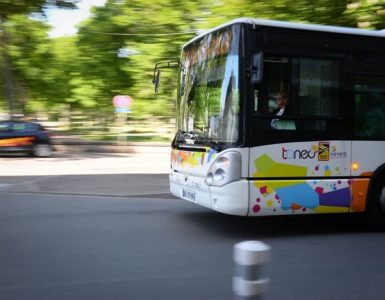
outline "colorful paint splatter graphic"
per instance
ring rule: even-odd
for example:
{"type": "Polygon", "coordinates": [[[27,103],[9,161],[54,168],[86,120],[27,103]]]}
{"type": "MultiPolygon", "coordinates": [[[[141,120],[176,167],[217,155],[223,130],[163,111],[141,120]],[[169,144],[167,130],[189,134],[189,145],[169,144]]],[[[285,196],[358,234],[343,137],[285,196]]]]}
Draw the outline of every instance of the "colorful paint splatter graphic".
{"type": "Polygon", "coordinates": [[[287,177],[289,179],[275,180],[262,180],[254,181],[254,202],[251,203],[251,210],[253,214],[261,214],[268,215],[276,213],[279,214],[285,214],[298,212],[303,213],[320,213],[347,212],[351,211],[352,187],[351,189],[352,181],[347,179],[326,179],[331,176],[338,175],[340,170],[337,168],[334,170],[328,165],[321,166],[317,165],[311,173],[314,176],[327,177],[321,180],[297,180],[294,178],[306,178],[308,171],[307,167],[283,163],[276,162],[265,154],[256,159],[254,163],[256,171],[253,177],[258,178],[266,178],[279,176],[283,178],[287,177]]]}
{"type": "Polygon", "coordinates": [[[189,166],[192,168],[199,167],[197,166],[202,166],[211,162],[216,156],[216,151],[210,148],[205,148],[206,152],[202,152],[186,151],[181,150],[173,149],[171,153],[171,162],[178,165],[183,166],[189,166]]]}

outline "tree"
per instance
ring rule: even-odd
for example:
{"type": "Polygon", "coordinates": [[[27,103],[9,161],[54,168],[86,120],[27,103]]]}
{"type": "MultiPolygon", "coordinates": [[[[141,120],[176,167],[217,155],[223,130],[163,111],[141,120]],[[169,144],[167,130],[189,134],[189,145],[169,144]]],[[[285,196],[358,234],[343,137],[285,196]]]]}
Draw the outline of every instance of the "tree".
{"type": "Polygon", "coordinates": [[[290,0],[159,0],[151,2],[144,0],[108,0],[104,7],[94,7],[92,16],[80,25],[78,34],[73,37],[49,38],[47,34],[49,27],[35,18],[31,18],[31,13],[41,13],[47,5],[73,7],[76,1],[34,0],[0,0],[0,60],[3,77],[0,83],[5,92],[4,96],[10,106],[23,107],[26,112],[35,110],[39,107],[49,108],[65,103],[75,109],[89,109],[107,115],[113,111],[111,100],[116,94],[128,94],[134,98],[132,118],[170,117],[174,115],[178,70],[162,70],[160,93],[155,96],[152,84],[153,68],[156,62],[168,60],[179,60],[182,45],[198,33],[238,17],[264,18],[289,21],[381,29],[385,26],[385,0],[322,0],[314,2],[310,0],[299,0],[294,3],[290,0]],[[117,56],[118,51],[124,49],[128,55],[121,57],[117,56]]]}
{"type": "Polygon", "coordinates": [[[330,25],[354,26],[354,24],[345,13],[347,5],[350,1],[348,0],[322,0],[318,1],[306,0],[298,0],[294,3],[290,0],[261,0],[257,1],[251,0],[223,0],[217,1],[212,5],[211,10],[212,14],[208,15],[207,20],[207,24],[214,26],[232,19],[242,17],[247,17],[267,19],[321,24],[330,25]]]}
{"type": "Polygon", "coordinates": [[[76,8],[75,3],[78,1],[54,0],[20,0],[16,1],[8,0],[0,0],[0,39],[2,70],[4,81],[3,85],[4,91],[4,97],[8,104],[9,112],[11,118],[13,108],[14,94],[12,70],[12,62],[10,58],[8,46],[9,44],[9,37],[7,24],[11,17],[17,15],[27,15],[34,12],[37,13],[43,13],[44,8],[51,6],[54,6],[64,8],[76,8]]]}
{"type": "Polygon", "coordinates": [[[105,107],[110,106],[112,97],[117,94],[129,94],[134,98],[133,111],[133,117],[140,117],[134,112],[140,112],[142,116],[172,116],[177,79],[178,70],[162,73],[162,91],[155,101],[154,91],[151,85],[153,69],[156,62],[167,59],[178,60],[180,55],[180,49],[184,42],[194,36],[198,29],[196,21],[203,11],[207,10],[206,1],[190,1],[162,0],[151,3],[145,0],[129,0],[125,1],[108,1],[104,7],[95,8],[93,16],[80,27],[78,47],[82,56],[82,74],[84,79],[93,80],[100,78],[104,83],[104,89],[100,91],[99,105],[106,102],[105,107]],[[127,49],[135,54],[125,57],[117,57],[118,49],[127,49]]]}
{"type": "Polygon", "coordinates": [[[346,15],[353,19],[356,25],[361,28],[372,29],[385,29],[385,0],[374,0],[370,1],[364,0],[357,0],[350,2],[347,6],[346,15]]]}

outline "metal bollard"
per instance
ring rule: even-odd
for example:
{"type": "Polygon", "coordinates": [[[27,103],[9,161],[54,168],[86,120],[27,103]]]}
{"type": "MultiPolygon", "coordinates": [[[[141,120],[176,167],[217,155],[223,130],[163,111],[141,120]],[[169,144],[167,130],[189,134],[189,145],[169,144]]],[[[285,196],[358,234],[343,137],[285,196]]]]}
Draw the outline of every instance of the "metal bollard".
{"type": "Polygon", "coordinates": [[[269,280],[266,276],[266,268],[265,267],[266,263],[270,261],[270,253],[271,247],[262,242],[256,241],[244,241],[234,245],[235,276],[233,278],[233,287],[234,299],[239,300],[248,300],[261,299],[262,295],[267,291],[269,280]]]}

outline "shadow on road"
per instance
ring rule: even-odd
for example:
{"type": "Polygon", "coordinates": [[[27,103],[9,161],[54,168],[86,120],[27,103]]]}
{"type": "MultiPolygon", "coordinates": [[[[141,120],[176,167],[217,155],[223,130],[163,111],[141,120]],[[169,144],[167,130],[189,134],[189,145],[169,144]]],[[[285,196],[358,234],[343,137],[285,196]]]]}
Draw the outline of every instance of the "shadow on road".
{"type": "Polygon", "coordinates": [[[341,234],[367,232],[368,230],[365,224],[363,215],[340,215],[336,214],[328,215],[309,215],[261,217],[241,217],[225,215],[220,213],[208,211],[183,213],[179,216],[185,221],[190,222],[202,227],[206,230],[212,231],[216,235],[221,235],[234,238],[245,239],[280,237],[332,234],[341,234]]]}

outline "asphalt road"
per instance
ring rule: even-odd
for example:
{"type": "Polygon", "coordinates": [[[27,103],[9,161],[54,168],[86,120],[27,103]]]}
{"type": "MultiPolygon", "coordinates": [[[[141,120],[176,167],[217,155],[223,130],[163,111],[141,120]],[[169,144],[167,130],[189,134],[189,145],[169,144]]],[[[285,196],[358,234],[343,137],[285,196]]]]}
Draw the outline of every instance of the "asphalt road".
{"type": "MultiPolygon", "coordinates": [[[[24,176],[16,175],[0,177],[0,299],[88,299],[92,300],[103,299],[233,299],[231,284],[234,268],[232,257],[233,245],[239,241],[250,240],[262,241],[272,246],[272,259],[266,271],[271,280],[270,289],[263,299],[271,300],[312,299],[321,300],[336,299],[341,300],[383,299],[385,288],[383,281],[385,277],[385,233],[368,232],[361,225],[360,219],[347,216],[328,216],[257,218],[242,218],[223,215],[174,198],[168,193],[167,175],[163,173],[135,173],[134,170],[116,174],[110,169],[111,174],[72,174],[44,174],[24,176]]],[[[40,161],[41,169],[52,160],[40,161]]],[[[27,167],[32,161],[22,159],[27,167]]],[[[0,158],[1,165],[8,158],[0,158]]],[[[125,156],[123,160],[136,160],[125,156]]]]}
{"type": "Polygon", "coordinates": [[[147,147],[139,152],[126,154],[118,153],[56,153],[50,158],[32,158],[24,156],[0,156],[0,191],[8,191],[28,193],[48,193],[59,194],[121,196],[144,195],[169,194],[168,176],[157,176],[161,174],[167,174],[170,160],[169,155],[170,151],[169,147],[147,147]]]}

